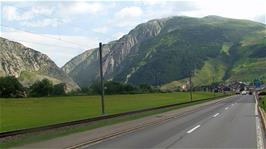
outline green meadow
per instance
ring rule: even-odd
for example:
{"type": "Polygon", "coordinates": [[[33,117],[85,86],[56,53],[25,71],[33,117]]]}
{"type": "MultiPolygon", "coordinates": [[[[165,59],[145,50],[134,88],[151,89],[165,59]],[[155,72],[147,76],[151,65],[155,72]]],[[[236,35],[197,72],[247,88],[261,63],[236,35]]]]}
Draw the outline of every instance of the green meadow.
{"type": "MultiPolygon", "coordinates": [[[[2,132],[20,129],[27,128],[42,126],[70,121],[77,120],[99,116],[101,115],[101,111],[100,96],[68,96],[64,97],[55,97],[33,98],[18,98],[0,99],[0,132],[2,132]]],[[[145,94],[123,95],[109,95],[105,96],[105,100],[106,114],[112,114],[153,107],[177,103],[190,102],[189,93],[183,92],[176,92],[172,93],[159,93],[145,94]]],[[[193,100],[199,100],[214,97],[213,93],[207,92],[194,92],[193,95],[193,100]]],[[[216,96],[223,95],[216,93],[216,96]]]]}

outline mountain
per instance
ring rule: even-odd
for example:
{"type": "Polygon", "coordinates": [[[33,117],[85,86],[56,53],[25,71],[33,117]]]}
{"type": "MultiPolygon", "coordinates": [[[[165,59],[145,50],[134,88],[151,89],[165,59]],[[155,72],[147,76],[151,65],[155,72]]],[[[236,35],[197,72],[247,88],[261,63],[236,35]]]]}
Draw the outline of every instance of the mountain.
{"type": "MultiPolygon", "coordinates": [[[[134,84],[141,84],[145,83],[153,85],[160,85],[172,82],[178,82],[177,84],[184,82],[192,74],[193,83],[197,86],[210,84],[214,81],[217,82],[235,80],[249,81],[256,78],[262,78],[266,81],[266,44],[265,42],[266,28],[265,24],[244,20],[232,19],[215,16],[209,16],[201,18],[196,18],[179,16],[160,19],[155,19],[139,25],[128,33],[118,40],[108,43],[103,46],[103,70],[105,79],[134,84]]],[[[74,81],[82,87],[86,87],[99,78],[99,64],[98,47],[87,51],[80,55],[74,58],[62,68],[74,81]]]]}
{"type": "Polygon", "coordinates": [[[29,86],[38,80],[42,80],[42,79],[46,78],[50,80],[55,84],[60,83],[66,83],[67,87],[67,91],[79,89],[79,86],[62,70],[46,55],[32,49],[26,47],[19,43],[11,41],[7,39],[0,37],[0,76],[14,76],[18,78],[21,83],[25,86],[29,86]]]}

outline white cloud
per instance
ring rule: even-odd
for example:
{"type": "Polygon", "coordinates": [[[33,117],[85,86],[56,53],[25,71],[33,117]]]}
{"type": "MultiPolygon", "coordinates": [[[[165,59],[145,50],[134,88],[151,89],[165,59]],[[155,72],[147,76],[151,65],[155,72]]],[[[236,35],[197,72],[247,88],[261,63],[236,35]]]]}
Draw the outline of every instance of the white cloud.
{"type": "Polygon", "coordinates": [[[12,6],[4,6],[3,9],[3,15],[7,20],[8,21],[16,21],[20,24],[29,27],[46,27],[48,26],[55,27],[67,21],[63,20],[60,20],[55,18],[51,18],[49,17],[54,11],[53,12],[54,9],[53,8],[49,8],[37,6],[34,6],[29,9],[23,9],[12,6]],[[42,16],[48,16],[44,18],[40,18],[40,14],[42,16]]]}
{"type": "Polygon", "coordinates": [[[113,36],[114,40],[120,39],[124,34],[125,36],[125,33],[121,32],[116,32],[118,33],[114,33],[113,36]]]}
{"type": "Polygon", "coordinates": [[[182,12],[182,14],[192,16],[201,17],[209,15],[217,15],[221,16],[226,17],[241,19],[249,19],[254,20],[257,16],[264,15],[265,15],[266,11],[265,12],[266,1],[264,0],[254,0],[250,1],[244,0],[214,0],[203,0],[199,1],[194,1],[196,7],[197,5],[198,9],[198,10],[182,12]]]}
{"type": "Polygon", "coordinates": [[[4,6],[3,9],[3,14],[2,14],[4,17],[5,18],[9,21],[15,21],[28,20],[33,18],[34,17],[33,13],[29,12],[19,13],[16,7],[10,6],[4,6]]]}
{"type": "Polygon", "coordinates": [[[96,39],[86,37],[82,36],[59,36],[48,34],[36,34],[24,32],[20,31],[8,30],[9,31],[1,32],[1,36],[10,40],[16,41],[21,43],[28,47],[29,47],[48,55],[57,65],[61,67],[62,66],[68,61],[72,58],[76,56],[86,50],[94,48],[97,46],[96,39]]]}
{"type": "Polygon", "coordinates": [[[107,27],[103,26],[104,27],[100,27],[93,29],[94,32],[99,33],[107,33],[108,29],[107,27]]]}
{"type": "Polygon", "coordinates": [[[130,7],[126,7],[122,9],[115,14],[115,17],[125,18],[130,17],[130,18],[133,17],[137,17],[141,16],[143,12],[141,8],[139,7],[134,6],[130,7]]]}
{"type": "Polygon", "coordinates": [[[39,15],[44,15],[48,16],[52,14],[54,9],[52,8],[47,8],[38,6],[34,6],[27,10],[19,8],[12,6],[6,5],[8,6],[3,6],[3,16],[9,21],[26,21],[31,20],[38,16],[39,15]]]}
{"type": "Polygon", "coordinates": [[[45,27],[49,26],[52,27],[56,27],[60,25],[61,23],[62,25],[62,21],[60,21],[57,19],[46,19],[48,18],[40,20],[32,21],[25,21],[20,23],[23,25],[29,27],[45,27]]]}
{"type": "Polygon", "coordinates": [[[102,3],[98,3],[86,2],[82,1],[84,2],[75,2],[67,3],[63,3],[60,5],[59,10],[61,15],[72,15],[89,14],[96,14],[104,10],[104,5],[102,3]]]}
{"type": "Polygon", "coordinates": [[[34,6],[30,11],[35,15],[43,15],[48,16],[53,14],[55,8],[53,7],[51,7],[47,8],[49,7],[38,6],[34,6]]]}
{"type": "Polygon", "coordinates": [[[158,0],[143,0],[141,1],[145,4],[143,5],[159,5],[160,4],[161,5],[166,3],[168,1],[158,0]]]}
{"type": "Polygon", "coordinates": [[[93,15],[97,14],[101,11],[105,10],[103,4],[94,2],[63,2],[57,3],[43,2],[37,3],[38,2],[28,5],[23,5],[23,7],[19,7],[15,5],[4,5],[3,8],[3,18],[7,20],[8,21],[16,21],[20,24],[29,27],[45,27],[49,26],[52,27],[56,27],[61,24],[63,24],[69,21],[74,16],[76,17],[77,15],[88,14],[93,15]]]}
{"type": "Polygon", "coordinates": [[[122,27],[134,26],[139,23],[139,21],[143,18],[141,17],[143,13],[143,12],[141,8],[139,7],[134,6],[130,7],[126,7],[120,10],[114,14],[114,18],[110,21],[117,26],[122,27]]]}

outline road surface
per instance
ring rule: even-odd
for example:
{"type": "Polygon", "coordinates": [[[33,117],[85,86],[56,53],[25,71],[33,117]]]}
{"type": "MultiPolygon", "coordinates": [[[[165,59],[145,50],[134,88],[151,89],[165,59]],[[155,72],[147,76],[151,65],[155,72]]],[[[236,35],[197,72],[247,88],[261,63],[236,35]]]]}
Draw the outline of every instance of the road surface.
{"type": "Polygon", "coordinates": [[[180,118],[173,119],[162,124],[145,128],[107,140],[85,147],[86,148],[113,148],[117,149],[136,148],[257,148],[257,127],[256,123],[255,104],[254,96],[250,95],[241,95],[237,96],[234,96],[227,100],[210,106],[197,112],[188,114],[180,118]]]}

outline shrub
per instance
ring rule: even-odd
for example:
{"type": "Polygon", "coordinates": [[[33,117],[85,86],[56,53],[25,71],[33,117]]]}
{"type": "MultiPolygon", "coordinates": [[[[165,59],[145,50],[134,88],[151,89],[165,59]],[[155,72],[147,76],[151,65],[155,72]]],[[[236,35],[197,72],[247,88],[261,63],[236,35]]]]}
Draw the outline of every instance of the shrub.
{"type": "Polygon", "coordinates": [[[36,81],[30,88],[30,96],[36,97],[47,96],[51,96],[53,92],[53,85],[51,81],[47,79],[43,79],[42,81],[36,81]]]}
{"type": "Polygon", "coordinates": [[[53,86],[53,91],[52,95],[56,96],[60,96],[65,95],[65,90],[66,84],[64,83],[59,83],[61,84],[57,84],[53,86]]]}
{"type": "Polygon", "coordinates": [[[5,77],[1,77],[0,80],[0,97],[6,97],[4,98],[13,97],[26,97],[26,94],[25,89],[17,79],[13,76],[9,76],[5,77]]]}

